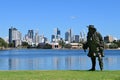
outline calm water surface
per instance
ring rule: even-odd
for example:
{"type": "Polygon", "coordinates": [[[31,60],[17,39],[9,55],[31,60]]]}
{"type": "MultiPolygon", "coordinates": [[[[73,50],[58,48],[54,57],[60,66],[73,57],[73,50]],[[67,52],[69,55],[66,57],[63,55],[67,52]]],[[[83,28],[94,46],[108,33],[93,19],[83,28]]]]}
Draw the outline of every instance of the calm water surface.
{"type": "MultiPolygon", "coordinates": [[[[8,50],[0,51],[0,70],[87,70],[91,68],[91,62],[89,57],[87,57],[87,51],[86,53],[82,50],[47,50],[31,49],[19,49],[15,50],[8,50]]],[[[103,58],[104,64],[104,70],[120,70],[120,62],[119,64],[120,58],[120,50],[105,50],[104,53],[105,53],[105,57],[103,58]]],[[[99,67],[98,62],[97,60],[96,69],[99,70],[99,67]]]]}

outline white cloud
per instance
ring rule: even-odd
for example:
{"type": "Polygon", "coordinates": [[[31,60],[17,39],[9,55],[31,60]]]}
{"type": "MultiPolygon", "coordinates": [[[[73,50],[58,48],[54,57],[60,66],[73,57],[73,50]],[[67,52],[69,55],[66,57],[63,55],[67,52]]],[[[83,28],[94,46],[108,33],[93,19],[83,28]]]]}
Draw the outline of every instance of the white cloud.
{"type": "Polygon", "coordinates": [[[73,19],[77,19],[79,17],[75,16],[71,16],[70,18],[73,19]]]}

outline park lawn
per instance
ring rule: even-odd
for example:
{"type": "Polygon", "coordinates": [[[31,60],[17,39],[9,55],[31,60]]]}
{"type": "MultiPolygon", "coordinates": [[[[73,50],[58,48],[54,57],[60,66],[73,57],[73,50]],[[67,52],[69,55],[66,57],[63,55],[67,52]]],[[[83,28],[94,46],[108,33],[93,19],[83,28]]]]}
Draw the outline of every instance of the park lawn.
{"type": "Polygon", "coordinates": [[[58,71],[54,71],[55,70],[51,71],[0,71],[0,80],[120,80],[120,70],[118,71],[91,71],[79,70],[81,71],[77,70],[63,71],[62,70],[58,71]]]}

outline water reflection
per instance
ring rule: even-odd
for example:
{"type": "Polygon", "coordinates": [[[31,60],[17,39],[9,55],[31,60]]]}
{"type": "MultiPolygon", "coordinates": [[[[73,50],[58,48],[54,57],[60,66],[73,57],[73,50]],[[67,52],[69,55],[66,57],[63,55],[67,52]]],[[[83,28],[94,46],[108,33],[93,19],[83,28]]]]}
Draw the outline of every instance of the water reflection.
{"type": "MultiPolygon", "coordinates": [[[[3,55],[2,53],[0,56],[0,70],[86,70],[90,68],[91,67],[91,63],[90,58],[87,57],[86,54],[82,55],[80,54],[76,54],[80,52],[77,51],[74,51],[75,55],[54,55],[50,56],[51,55],[46,55],[36,54],[36,56],[33,56],[33,54],[28,54],[30,55],[23,54],[23,53],[22,51],[22,55],[19,55],[20,54],[17,50],[18,54],[17,52],[18,55],[14,55],[13,54],[12,52],[12,56],[8,54],[7,55],[5,54],[3,55]]],[[[107,53],[103,60],[104,62],[104,69],[107,70],[120,70],[120,65],[118,61],[120,61],[120,55],[107,55],[107,53]]],[[[98,61],[97,60],[96,69],[99,69],[98,61]]],[[[67,52],[65,51],[66,52],[62,52],[62,54],[67,52]]],[[[17,53],[15,52],[14,52],[15,54],[17,53]]],[[[55,53],[53,52],[52,52],[53,54],[55,53]]],[[[69,53],[68,53],[66,54],[71,54],[69,53]]],[[[34,50],[33,52],[35,53],[34,50]]],[[[58,52],[56,53],[58,54],[58,52]]]]}
{"type": "Polygon", "coordinates": [[[119,62],[120,60],[120,56],[109,56],[105,58],[104,62],[106,66],[104,67],[109,70],[112,68],[114,70],[119,69],[120,71],[120,66],[119,62]]]}
{"type": "MultiPolygon", "coordinates": [[[[5,64],[5,65],[2,66],[5,66],[6,65],[6,68],[8,66],[8,70],[74,70],[87,69],[88,65],[88,58],[81,56],[83,57],[79,56],[65,56],[59,57],[55,56],[53,57],[42,57],[38,58],[40,57],[34,58],[9,58],[8,61],[6,60],[3,62],[1,63],[8,63],[8,65],[5,64]]],[[[7,70],[7,68],[4,69],[7,70]]]]}

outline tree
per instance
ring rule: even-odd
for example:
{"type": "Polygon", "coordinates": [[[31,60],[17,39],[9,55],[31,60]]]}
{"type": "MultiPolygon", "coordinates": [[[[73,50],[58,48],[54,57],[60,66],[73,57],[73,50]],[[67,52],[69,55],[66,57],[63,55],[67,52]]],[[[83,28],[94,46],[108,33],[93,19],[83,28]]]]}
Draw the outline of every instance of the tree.
{"type": "Polygon", "coordinates": [[[65,42],[62,40],[61,41],[60,39],[59,44],[63,49],[65,46],[65,42]]]}
{"type": "Polygon", "coordinates": [[[52,45],[51,45],[47,43],[39,43],[37,47],[35,48],[42,49],[52,49],[52,45]]]}
{"type": "Polygon", "coordinates": [[[52,49],[52,45],[51,45],[47,43],[46,43],[44,47],[42,48],[47,49],[52,49]]]}
{"type": "Polygon", "coordinates": [[[22,42],[22,46],[24,47],[28,47],[30,45],[26,42],[22,42]]]}
{"type": "Polygon", "coordinates": [[[3,40],[5,39],[0,38],[0,47],[4,47],[7,48],[8,46],[8,44],[3,40]]]}
{"type": "Polygon", "coordinates": [[[117,44],[119,48],[120,46],[120,40],[116,41],[113,41],[113,43],[117,44]]]}
{"type": "Polygon", "coordinates": [[[9,47],[11,47],[11,48],[15,47],[14,43],[12,42],[13,43],[9,43],[9,47]]]}
{"type": "Polygon", "coordinates": [[[72,47],[71,44],[66,44],[65,47],[66,48],[70,49],[72,47]]]}
{"type": "Polygon", "coordinates": [[[118,48],[118,45],[114,43],[110,43],[112,44],[110,45],[109,46],[110,49],[114,49],[118,48]]]}

